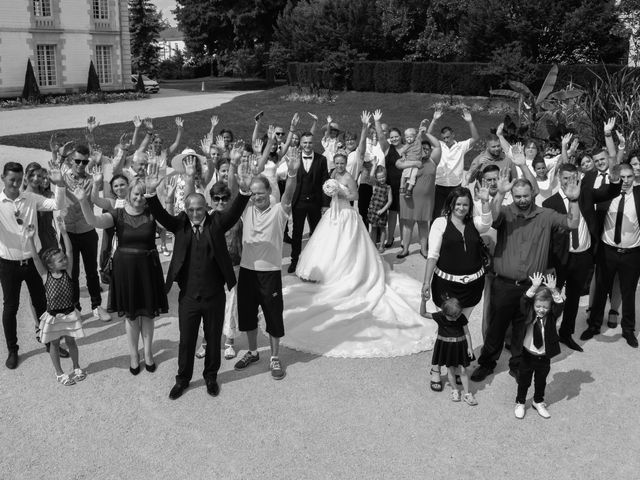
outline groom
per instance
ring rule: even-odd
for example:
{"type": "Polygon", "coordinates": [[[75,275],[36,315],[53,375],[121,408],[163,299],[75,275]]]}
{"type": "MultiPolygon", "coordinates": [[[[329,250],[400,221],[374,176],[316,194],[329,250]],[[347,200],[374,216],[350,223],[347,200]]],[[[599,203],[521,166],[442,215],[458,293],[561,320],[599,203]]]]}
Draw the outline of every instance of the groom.
{"type": "MultiPolygon", "coordinates": [[[[180,338],[176,382],[168,397],[173,400],[180,397],[188,386],[192,377],[197,338],[201,319],[207,344],[203,375],[209,396],[217,396],[220,391],[216,376],[220,366],[220,346],[225,310],[225,283],[230,290],[237,283],[226,243],[225,232],[237,223],[251,195],[248,186],[251,177],[244,176],[238,180],[240,192],[229,207],[221,212],[208,213],[204,196],[198,193],[190,193],[185,200],[185,211],[176,216],[170,215],[161,205],[156,195],[158,182],[156,165],[149,165],[151,174],[146,177],[146,196],[150,212],[159,223],[175,235],[173,254],[166,279],[166,290],[169,291],[174,281],[180,286],[179,301],[179,324],[180,338]]],[[[193,176],[195,168],[187,169],[187,175],[193,176]]]]}
{"type": "Polygon", "coordinates": [[[298,170],[296,188],[293,195],[292,206],[293,229],[291,246],[291,263],[288,269],[288,273],[294,273],[296,269],[301,250],[303,232],[305,220],[309,221],[310,233],[312,235],[322,215],[322,208],[328,206],[329,200],[323,193],[322,186],[329,177],[326,157],[313,151],[313,136],[311,132],[306,132],[301,135],[300,146],[302,153],[302,165],[298,170]]]}

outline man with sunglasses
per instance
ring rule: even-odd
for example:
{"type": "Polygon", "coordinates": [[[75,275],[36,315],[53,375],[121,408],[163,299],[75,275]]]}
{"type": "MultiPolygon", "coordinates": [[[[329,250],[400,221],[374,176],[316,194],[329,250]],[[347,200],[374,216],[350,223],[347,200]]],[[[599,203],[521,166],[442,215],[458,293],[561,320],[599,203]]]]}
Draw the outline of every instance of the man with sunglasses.
{"type": "Polygon", "coordinates": [[[63,179],[67,189],[67,214],[65,218],[65,225],[73,247],[73,266],[72,273],[73,299],[76,307],[80,312],[79,260],[81,254],[85,271],[87,288],[91,299],[91,308],[95,318],[104,321],[110,321],[111,317],[101,305],[102,302],[97,260],[98,256],[98,235],[94,227],[88,224],[85,219],[78,201],[71,192],[78,188],[84,189],[89,199],[92,187],[92,177],[87,173],[87,168],[91,160],[89,147],[78,143],[70,157],[70,166],[63,166],[63,179]]]}
{"type": "Polygon", "coordinates": [[[22,282],[26,283],[36,315],[38,320],[46,310],[46,298],[43,284],[32,259],[32,255],[26,241],[25,230],[27,226],[34,226],[36,230],[34,237],[37,250],[41,248],[38,231],[37,211],[47,211],[60,210],[64,204],[64,189],[56,187],[60,182],[59,171],[52,170],[49,176],[54,187],[55,199],[49,199],[37,194],[20,190],[23,179],[23,166],[15,162],[6,162],[1,176],[4,187],[0,195],[0,283],[2,287],[4,303],[2,317],[3,328],[8,350],[8,357],[5,364],[8,369],[15,369],[18,364],[17,317],[22,282]]]}

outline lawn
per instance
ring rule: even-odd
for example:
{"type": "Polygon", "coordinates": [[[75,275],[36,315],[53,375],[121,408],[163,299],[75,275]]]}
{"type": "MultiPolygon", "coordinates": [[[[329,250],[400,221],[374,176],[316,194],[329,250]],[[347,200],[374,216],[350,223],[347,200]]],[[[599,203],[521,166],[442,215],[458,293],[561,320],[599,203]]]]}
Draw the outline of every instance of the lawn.
{"type": "MultiPolygon", "coordinates": [[[[338,92],[333,103],[317,104],[285,101],[282,97],[293,91],[290,87],[284,86],[237,97],[232,101],[219,107],[182,115],[186,127],[180,149],[188,147],[197,148],[202,137],[210,128],[210,116],[219,115],[220,121],[217,131],[223,128],[231,129],[235,136],[249,140],[254,126],[253,116],[260,111],[264,111],[262,134],[269,124],[288,126],[292,116],[296,111],[301,115],[300,130],[307,130],[313,121],[307,112],[315,113],[323,124],[330,114],[342,129],[360,133],[360,115],[363,109],[371,110],[382,109],[384,122],[402,129],[418,125],[423,118],[431,118],[433,111],[430,107],[443,97],[429,94],[411,93],[338,92]]],[[[133,132],[133,126],[131,122],[100,125],[96,133],[96,140],[107,152],[115,145],[123,132],[133,132]]],[[[14,146],[47,149],[52,131],[0,137],[0,143],[14,146]]],[[[503,115],[479,111],[474,113],[474,120],[481,136],[485,135],[501,121],[503,115]]],[[[458,139],[469,137],[469,129],[458,113],[451,111],[442,118],[437,127],[450,126],[458,132],[458,139]]],[[[154,118],[154,125],[168,144],[173,141],[175,133],[174,117],[154,118]]],[[[71,138],[82,139],[84,129],[71,129],[64,132],[71,138]]],[[[465,99],[465,103],[471,106],[476,103],[484,108],[488,105],[486,99],[465,99]]],[[[99,105],[95,115],[100,120],[99,105]]],[[[471,151],[466,160],[475,155],[471,151]]]]}

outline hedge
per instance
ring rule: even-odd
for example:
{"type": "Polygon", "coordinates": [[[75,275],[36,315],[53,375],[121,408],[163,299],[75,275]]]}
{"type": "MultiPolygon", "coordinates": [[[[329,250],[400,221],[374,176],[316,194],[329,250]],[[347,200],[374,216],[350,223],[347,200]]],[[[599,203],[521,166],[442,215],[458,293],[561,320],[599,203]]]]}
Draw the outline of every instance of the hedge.
{"type": "MultiPolygon", "coordinates": [[[[288,80],[291,85],[337,89],[345,88],[358,91],[393,92],[397,93],[410,91],[423,93],[450,94],[473,96],[487,96],[491,88],[499,88],[502,78],[479,73],[489,65],[485,63],[457,62],[446,63],[440,62],[361,61],[353,63],[353,74],[346,85],[334,85],[331,77],[320,62],[309,63],[293,62],[288,64],[288,80]]],[[[595,78],[593,74],[602,75],[605,69],[612,73],[625,67],[622,65],[600,65],[560,65],[557,86],[561,88],[571,82],[578,85],[586,85],[595,78]]],[[[536,64],[535,69],[535,80],[530,86],[534,92],[540,88],[552,64],[536,64]]]]}

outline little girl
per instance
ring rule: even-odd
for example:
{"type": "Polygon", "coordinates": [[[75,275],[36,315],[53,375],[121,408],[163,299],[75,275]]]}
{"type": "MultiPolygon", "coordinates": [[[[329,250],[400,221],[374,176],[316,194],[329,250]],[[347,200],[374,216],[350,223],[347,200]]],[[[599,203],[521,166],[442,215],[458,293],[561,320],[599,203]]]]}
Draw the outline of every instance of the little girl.
{"type": "Polygon", "coordinates": [[[392,196],[391,187],[386,182],[387,177],[386,170],[382,165],[378,165],[375,170],[375,175],[376,183],[373,189],[369,204],[367,218],[371,228],[370,233],[372,241],[375,243],[379,233],[380,243],[378,249],[380,253],[384,253],[386,238],[387,212],[392,203],[392,196]]]}
{"type": "Polygon", "coordinates": [[[84,337],[79,312],[74,308],[72,283],[68,271],[71,271],[73,258],[71,241],[66,231],[62,217],[56,217],[58,227],[63,237],[65,248],[68,256],[59,248],[53,247],[43,251],[41,258],[37,254],[34,240],[35,228],[32,224],[25,230],[33,256],[34,263],[44,282],[47,305],[47,310],[40,318],[41,339],[42,343],[52,343],[53,347],[48,350],[56,372],[57,381],[63,385],[69,386],[86,379],[86,372],[80,368],[78,360],[78,350],[75,338],[84,337]],[[64,373],[60,364],[59,346],[61,338],[64,338],[73,362],[73,371],[71,375],[64,373]]]}
{"type": "Polygon", "coordinates": [[[468,322],[462,311],[459,301],[455,298],[448,298],[442,304],[442,311],[432,313],[426,312],[426,298],[421,299],[420,313],[423,317],[433,319],[438,325],[437,338],[433,349],[432,366],[447,367],[447,372],[452,391],[451,400],[458,403],[461,399],[460,392],[456,386],[456,372],[458,371],[464,391],[463,400],[469,405],[474,406],[478,403],[469,389],[469,381],[466,369],[473,358],[473,349],[470,334],[467,326],[468,322]]]}

